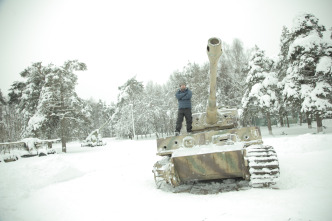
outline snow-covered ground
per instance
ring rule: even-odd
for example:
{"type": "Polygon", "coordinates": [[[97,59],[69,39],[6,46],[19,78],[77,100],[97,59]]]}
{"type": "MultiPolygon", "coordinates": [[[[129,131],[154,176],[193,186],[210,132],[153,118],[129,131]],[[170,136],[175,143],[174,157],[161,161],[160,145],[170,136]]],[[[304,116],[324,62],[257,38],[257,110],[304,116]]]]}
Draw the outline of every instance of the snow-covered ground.
{"type": "Polygon", "coordinates": [[[274,146],[278,154],[281,172],[280,179],[277,185],[278,189],[252,189],[204,195],[198,195],[187,193],[174,193],[156,189],[151,166],[160,158],[156,154],[156,143],[155,139],[139,140],[127,140],[107,139],[107,145],[102,147],[80,147],[79,143],[68,143],[68,153],[62,155],[60,146],[56,147],[59,154],[43,157],[36,157],[21,159],[13,163],[0,163],[0,221],[9,221],[32,220],[30,221],[99,220],[204,220],[286,220],[303,221],[314,220],[325,221],[332,220],[332,215],[330,211],[332,203],[332,120],[325,120],[323,125],[327,126],[324,134],[315,134],[315,128],[309,130],[305,124],[301,127],[293,124],[290,128],[273,128],[274,136],[268,135],[267,128],[261,127],[264,143],[274,146]]]}

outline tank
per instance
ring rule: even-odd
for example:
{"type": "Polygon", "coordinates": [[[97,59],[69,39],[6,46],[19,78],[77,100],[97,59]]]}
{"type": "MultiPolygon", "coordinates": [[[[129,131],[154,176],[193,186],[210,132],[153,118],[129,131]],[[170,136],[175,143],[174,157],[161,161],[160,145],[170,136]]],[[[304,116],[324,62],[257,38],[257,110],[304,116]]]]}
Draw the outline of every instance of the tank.
{"type": "Polygon", "coordinates": [[[192,133],[157,139],[157,155],[161,156],[161,160],[157,161],[153,167],[154,178],[158,189],[165,184],[174,188],[187,184],[198,183],[205,183],[214,181],[223,182],[226,180],[235,180],[246,181],[249,187],[271,187],[276,184],[280,173],[277,155],[273,147],[268,145],[263,145],[261,133],[259,127],[239,127],[239,120],[237,108],[217,108],[216,101],[217,64],[222,52],[221,39],[213,37],[208,40],[207,53],[210,63],[210,86],[209,95],[206,112],[193,114],[192,133]]]}
{"type": "Polygon", "coordinates": [[[102,138],[101,131],[110,121],[112,119],[108,119],[103,125],[97,129],[93,130],[81,144],[81,147],[90,146],[88,147],[102,146],[106,145],[106,142],[103,142],[102,138]]]}
{"type": "Polygon", "coordinates": [[[52,144],[60,141],[60,139],[43,140],[36,138],[25,138],[21,140],[13,142],[0,143],[0,162],[10,162],[18,160],[20,158],[24,158],[36,156],[46,156],[50,154],[56,154],[56,150],[52,148],[52,144]]]}

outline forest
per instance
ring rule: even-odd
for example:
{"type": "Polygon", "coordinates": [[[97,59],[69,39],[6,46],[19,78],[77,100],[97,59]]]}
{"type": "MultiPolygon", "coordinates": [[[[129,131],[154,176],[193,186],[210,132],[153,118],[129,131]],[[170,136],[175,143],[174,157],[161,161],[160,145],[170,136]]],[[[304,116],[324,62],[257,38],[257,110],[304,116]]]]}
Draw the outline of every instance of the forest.
{"type": "MultiPolygon", "coordinates": [[[[117,102],[109,104],[101,100],[97,101],[92,99],[86,100],[79,97],[75,91],[78,78],[76,72],[87,70],[89,65],[77,60],[68,60],[61,66],[39,62],[34,62],[19,74],[24,79],[12,83],[8,95],[3,94],[0,89],[0,142],[16,141],[26,137],[37,137],[43,139],[62,138],[63,144],[72,140],[82,140],[93,130],[108,122],[101,132],[104,137],[109,137],[136,138],[145,137],[154,134],[158,137],[162,137],[174,134],[177,111],[177,101],[174,94],[183,80],[193,93],[192,104],[192,113],[205,112],[209,89],[209,63],[202,64],[192,63],[184,64],[183,70],[175,70],[170,76],[167,82],[161,85],[151,82],[145,85],[135,77],[127,80],[123,85],[118,88],[118,97],[117,102]]],[[[238,107],[242,126],[257,125],[258,119],[262,119],[268,127],[271,135],[273,123],[281,127],[288,126],[290,118],[295,119],[297,123],[307,123],[309,128],[314,120],[317,125],[317,132],[323,132],[322,119],[332,117],[332,29],[327,30],[313,14],[306,13],[296,17],[292,28],[283,27],[280,39],[280,51],[277,58],[270,58],[266,56],[264,51],[257,46],[247,49],[239,39],[234,39],[231,43],[223,42],[223,53],[218,63],[217,82],[217,107],[238,107]]]]}

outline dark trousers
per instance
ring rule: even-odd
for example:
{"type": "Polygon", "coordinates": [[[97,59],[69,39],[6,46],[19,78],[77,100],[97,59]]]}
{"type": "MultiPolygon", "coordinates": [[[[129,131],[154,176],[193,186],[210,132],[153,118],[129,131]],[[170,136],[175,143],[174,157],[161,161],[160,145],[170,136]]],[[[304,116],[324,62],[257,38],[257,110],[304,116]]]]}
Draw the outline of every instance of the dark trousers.
{"type": "Polygon", "coordinates": [[[182,126],[183,118],[185,117],[186,120],[187,132],[191,132],[192,130],[192,113],[190,108],[186,108],[184,109],[178,109],[178,115],[176,125],[176,132],[180,132],[182,126]]]}

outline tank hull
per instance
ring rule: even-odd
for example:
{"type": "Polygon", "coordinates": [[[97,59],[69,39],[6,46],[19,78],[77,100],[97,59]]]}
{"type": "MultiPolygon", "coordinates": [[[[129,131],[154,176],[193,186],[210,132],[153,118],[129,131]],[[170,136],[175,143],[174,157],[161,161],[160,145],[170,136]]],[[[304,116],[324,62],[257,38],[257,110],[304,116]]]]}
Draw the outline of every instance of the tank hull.
{"type": "Polygon", "coordinates": [[[247,127],[245,128],[235,128],[226,130],[201,132],[186,135],[163,138],[157,140],[158,146],[158,155],[163,156],[162,160],[155,163],[153,170],[157,187],[164,183],[170,184],[171,186],[176,187],[185,184],[202,181],[211,181],[229,179],[240,179],[250,181],[254,187],[267,186],[275,184],[279,176],[279,165],[277,157],[273,147],[262,145],[260,129],[257,127],[247,127]]]}

